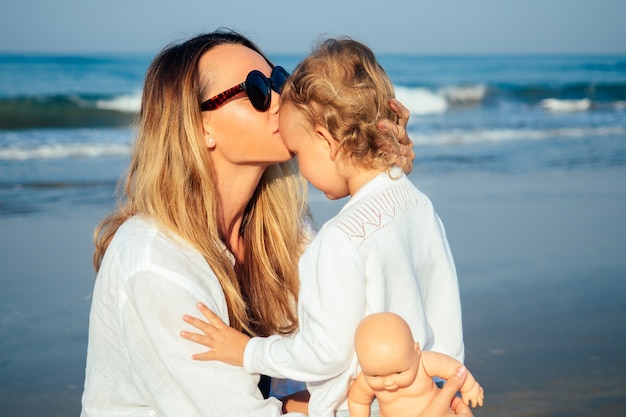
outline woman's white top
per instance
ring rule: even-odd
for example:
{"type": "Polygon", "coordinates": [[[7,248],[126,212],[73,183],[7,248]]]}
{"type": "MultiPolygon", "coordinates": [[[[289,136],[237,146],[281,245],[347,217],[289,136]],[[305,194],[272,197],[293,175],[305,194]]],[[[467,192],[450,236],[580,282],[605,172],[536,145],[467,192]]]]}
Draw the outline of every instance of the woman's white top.
{"type": "Polygon", "coordinates": [[[95,283],[91,308],[85,385],[82,401],[82,417],[124,416],[129,417],[157,416],[166,417],[218,416],[223,417],[280,416],[282,404],[276,399],[264,400],[257,386],[260,377],[249,374],[240,368],[213,361],[193,361],[191,355],[207,349],[181,337],[180,330],[196,330],[183,321],[183,315],[197,313],[196,303],[201,300],[228,324],[227,307],[221,286],[211,268],[199,253],[179,238],[164,234],[149,218],[133,217],[120,227],[107,250],[95,283]]]}
{"type": "Polygon", "coordinates": [[[429,199],[413,185],[405,175],[394,181],[384,173],[368,183],[351,198],[336,217],[326,223],[301,257],[299,268],[301,283],[298,305],[299,331],[291,337],[252,338],[247,345],[244,356],[244,367],[248,372],[279,376],[305,381],[311,394],[309,417],[331,417],[334,409],[345,409],[348,385],[358,371],[353,339],[355,330],[362,317],[375,312],[390,311],[399,314],[409,323],[415,339],[423,349],[443,352],[463,362],[464,356],[461,309],[456,271],[443,226],[429,199]]]}

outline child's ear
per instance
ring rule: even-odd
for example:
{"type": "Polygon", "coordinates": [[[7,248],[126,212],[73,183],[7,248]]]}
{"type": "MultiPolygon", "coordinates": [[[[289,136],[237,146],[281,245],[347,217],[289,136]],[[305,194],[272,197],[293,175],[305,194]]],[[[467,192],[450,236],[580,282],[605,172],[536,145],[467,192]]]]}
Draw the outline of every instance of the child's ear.
{"type": "Polygon", "coordinates": [[[327,128],[320,126],[316,126],[315,130],[317,135],[320,139],[325,141],[327,149],[329,150],[329,154],[331,161],[335,161],[338,151],[338,143],[328,130],[327,128]]]}
{"type": "Polygon", "coordinates": [[[419,342],[414,342],[414,348],[417,353],[420,353],[421,351],[419,342]]]}

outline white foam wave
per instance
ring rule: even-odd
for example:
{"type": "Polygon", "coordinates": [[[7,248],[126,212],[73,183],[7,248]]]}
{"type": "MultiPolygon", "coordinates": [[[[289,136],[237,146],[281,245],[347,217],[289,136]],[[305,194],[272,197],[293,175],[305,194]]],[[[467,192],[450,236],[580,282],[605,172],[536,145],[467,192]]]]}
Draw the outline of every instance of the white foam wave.
{"type": "Polygon", "coordinates": [[[406,107],[407,107],[412,115],[420,115],[442,113],[446,111],[448,107],[448,104],[446,98],[440,94],[424,88],[395,87],[396,98],[406,107]]]}
{"type": "Polygon", "coordinates": [[[487,85],[479,85],[457,86],[442,88],[441,93],[446,97],[449,102],[456,103],[466,103],[479,102],[483,100],[487,92],[487,85]]]}
{"type": "Polygon", "coordinates": [[[122,112],[131,113],[135,113],[139,112],[141,103],[141,93],[136,93],[134,94],[118,96],[112,99],[108,100],[98,100],[96,103],[96,107],[100,109],[110,110],[114,110],[122,112]]]}
{"type": "Polygon", "coordinates": [[[570,138],[612,136],[622,136],[626,135],[626,126],[605,126],[601,127],[571,128],[544,129],[546,130],[534,129],[501,129],[469,131],[460,129],[427,135],[412,132],[408,132],[416,145],[424,144],[429,145],[465,144],[488,143],[496,143],[520,140],[543,140],[559,138],[565,139],[570,138]]]}
{"type": "Polygon", "coordinates": [[[130,146],[119,144],[53,144],[49,145],[42,145],[35,147],[18,147],[0,148],[0,160],[17,160],[40,159],[56,159],[78,157],[126,156],[130,154],[130,146]]]}
{"type": "Polygon", "coordinates": [[[614,109],[619,110],[626,110],[626,101],[616,101],[618,102],[614,102],[613,105],[614,109]]]}
{"type": "MultiPolygon", "coordinates": [[[[435,145],[494,143],[500,143],[512,141],[561,139],[587,137],[626,136],[626,126],[568,127],[549,129],[479,129],[475,130],[461,129],[453,129],[426,134],[420,132],[418,124],[409,124],[409,134],[416,145],[435,145]]],[[[131,150],[131,144],[124,142],[111,143],[108,136],[106,142],[76,143],[48,143],[35,146],[15,143],[11,145],[0,148],[0,160],[60,159],[65,158],[93,158],[111,156],[129,157],[131,150]]],[[[14,140],[8,140],[5,142],[14,142],[14,140]]]]}
{"type": "Polygon", "coordinates": [[[590,110],[592,103],[590,99],[570,100],[561,100],[552,98],[541,100],[542,107],[550,111],[559,112],[576,112],[590,110]]]}

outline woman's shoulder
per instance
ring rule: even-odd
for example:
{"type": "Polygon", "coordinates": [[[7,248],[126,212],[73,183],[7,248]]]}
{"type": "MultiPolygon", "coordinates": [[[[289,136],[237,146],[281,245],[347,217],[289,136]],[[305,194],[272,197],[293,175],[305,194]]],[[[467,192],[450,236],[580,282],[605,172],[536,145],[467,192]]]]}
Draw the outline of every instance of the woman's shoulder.
{"type": "Polygon", "coordinates": [[[173,232],[167,231],[154,220],[145,216],[133,216],[120,226],[106,252],[113,252],[118,261],[135,265],[152,266],[175,270],[188,269],[193,265],[206,264],[204,259],[197,250],[173,232]]]}
{"type": "Polygon", "coordinates": [[[135,216],[128,219],[118,230],[107,250],[100,272],[104,275],[116,275],[117,279],[128,280],[147,273],[155,280],[158,276],[195,292],[214,290],[220,286],[212,269],[203,256],[194,248],[180,237],[171,232],[167,232],[153,220],[144,216],[135,216]]]}
{"type": "Polygon", "coordinates": [[[158,245],[166,246],[172,243],[165,237],[155,221],[145,216],[136,215],[126,220],[117,230],[109,246],[109,250],[117,251],[128,254],[133,253],[137,253],[151,250],[158,245]]]}

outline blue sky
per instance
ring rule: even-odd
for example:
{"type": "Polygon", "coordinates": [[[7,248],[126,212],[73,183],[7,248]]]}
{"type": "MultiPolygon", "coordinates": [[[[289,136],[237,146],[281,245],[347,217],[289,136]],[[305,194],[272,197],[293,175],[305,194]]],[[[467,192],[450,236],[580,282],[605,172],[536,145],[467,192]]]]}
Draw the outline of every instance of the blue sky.
{"type": "Polygon", "coordinates": [[[269,53],[306,53],[319,36],[347,35],[368,43],[378,53],[626,53],[626,0],[307,0],[249,1],[219,0],[4,0],[0,10],[0,52],[155,52],[170,42],[222,26],[230,27],[246,34],[269,53]]]}

